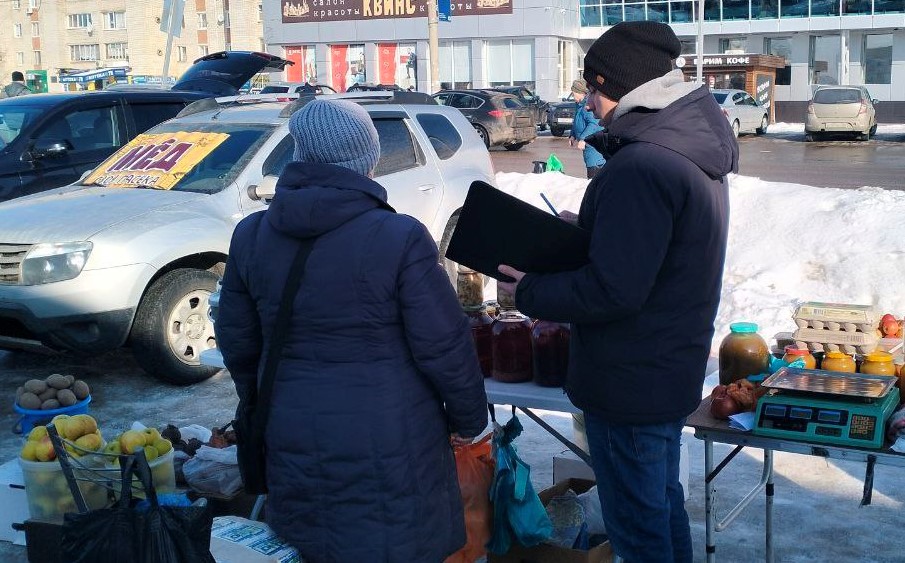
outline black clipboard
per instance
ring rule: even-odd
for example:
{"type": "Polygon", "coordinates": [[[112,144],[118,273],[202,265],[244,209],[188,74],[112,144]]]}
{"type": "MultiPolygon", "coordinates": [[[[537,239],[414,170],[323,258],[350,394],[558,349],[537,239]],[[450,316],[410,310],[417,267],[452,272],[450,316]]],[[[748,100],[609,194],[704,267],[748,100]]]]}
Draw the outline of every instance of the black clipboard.
{"type": "Polygon", "coordinates": [[[521,271],[531,273],[552,273],[576,269],[588,263],[590,237],[589,232],[481,181],[476,181],[471,184],[446,253],[448,259],[501,281],[513,281],[496,270],[500,264],[507,264],[521,271]]]}

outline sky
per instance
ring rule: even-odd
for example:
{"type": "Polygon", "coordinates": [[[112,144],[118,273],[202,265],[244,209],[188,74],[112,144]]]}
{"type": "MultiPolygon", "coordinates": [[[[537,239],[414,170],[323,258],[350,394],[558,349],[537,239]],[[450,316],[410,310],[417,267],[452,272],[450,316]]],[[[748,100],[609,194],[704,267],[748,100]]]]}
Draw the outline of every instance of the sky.
{"type": "MultiPolygon", "coordinates": [[[[791,183],[766,182],[754,177],[730,175],[730,228],[720,307],[716,319],[712,353],[716,355],[721,339],[729,332],[729,324],[741,321],[756,322],[760,328],[759,333],[769,342],[777,332],[792,332],[796,328],[791,318],[798,302],[813,301],[874,305],[883,313],[891,313],[900,320],[905,312],[905,292],[900,291],[899,284],[905,282],[905,192],[869,187],[853,190],[814,187],[791,183]]],[[[496,179],[499,188],[544,210],[549,210],[539,195],[542,190],[557,209],[577,212],[587,181],[554,172],[541,174],[498,173],[496,179]]],[[[495,299],[495,282],[491,281],[485,291],[485,299],[495,299]]],[[[802,124],[776,124],[789,133],[802,124]]]]}

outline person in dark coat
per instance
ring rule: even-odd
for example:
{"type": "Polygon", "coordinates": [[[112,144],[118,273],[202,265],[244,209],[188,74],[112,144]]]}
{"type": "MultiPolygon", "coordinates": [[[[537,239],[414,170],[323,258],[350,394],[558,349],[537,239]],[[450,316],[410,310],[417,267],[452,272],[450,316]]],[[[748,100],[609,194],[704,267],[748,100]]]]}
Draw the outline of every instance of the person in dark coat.
{"type": "Polygon", "coordinates": [[[684,82],[681,70],[673,70],[681,45],[668,25],[652,22],[628,22],[615,25],[594,42],[585,58],[584,75],[589,87],[588,106],[608,129],[586,140],[607,158],[607,163],[587,187],[576,222],[592,234],[588,265],[577,270],[552,274],[524,274],[504,265],[499,269],[518,281],[503,288],[515,291],[517,309],[533,317],[572,323],[570,359],[566,388],[571,401],[582,409],[607,532],[616,553],[628,562],[692,561],[691,537],[679,472],[680,439],[685,418],[699,406],[719,301],[727,237],[729,208],[727,174],[737,171],[738,148],[728,124],[707,87],[684,82]]]}
{"type": "Polygon", "coordinates": [[[383,187],[370,179],[379,158],[378,134],[364,108],[351,102],[314,100],[292,115],[289,127],[296,144],[294,159],[280,176],[275,197],[267,210],[245,218],[235,229],[222,286],[217,332],[218,343],[241,401],[257,382],[288,271],[301,239],[316,239],[298,293],[276,377],[266,433],[267,500],[265,517],[269,525],[310,563],[389,562],[440,562],[466,543],[463,510],[451,443],[468,443],[487,426],[487,400],[469,325],[443,268],[438,263],[438,250],[426,228],[414,218],[393,212],[383,187]]]}

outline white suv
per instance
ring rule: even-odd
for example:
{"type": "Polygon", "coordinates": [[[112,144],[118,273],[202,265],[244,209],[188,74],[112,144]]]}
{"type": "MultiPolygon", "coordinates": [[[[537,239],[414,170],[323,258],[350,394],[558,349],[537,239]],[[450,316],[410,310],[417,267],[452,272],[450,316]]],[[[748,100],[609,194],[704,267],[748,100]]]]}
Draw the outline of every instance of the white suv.
{"type": "MultiPolygon", "coordinates": [[[[191,104],[177,117],[136,138],[75,185],[0,204],[0,349],[46,348],[92,354],[130,344],[143,369],[172,383],[187,384],[209,378],[218,368],[200,365],[200,353],[216,348],[208,301],[221,275],[233,229],[242,218],[264,208],[282,170],[295,148],[287,129],[288,116],[312,97],[287,100],[285,95],[210,99],[191,104]]],[[[477,180],[494,183],[489,154],[471,126],[457,109],[440,106],[424,94],[397,92],[327,95],[359,102],[368,110],[380,135],[381,155],[375,179],[387,189],[391,206],[424,222],[444,252],[470,184],[477,180]]]]}

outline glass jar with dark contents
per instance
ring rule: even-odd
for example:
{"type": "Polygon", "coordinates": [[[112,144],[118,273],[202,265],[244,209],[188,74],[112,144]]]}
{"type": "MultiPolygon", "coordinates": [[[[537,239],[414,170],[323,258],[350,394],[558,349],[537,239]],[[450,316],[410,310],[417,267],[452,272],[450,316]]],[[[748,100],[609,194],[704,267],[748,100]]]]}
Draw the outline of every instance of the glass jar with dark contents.
{"type": "Polygon", "coordinates": [[[730,333],[722,340],[719,351],[719,378],[720,384],[726,385],[749,376],[769,372],[770,352],[765,340],[757,334],[758,327],[756,323],[744,322],[730,324],[730,333]]]}
{"type": "Polygon", "coordinates": [[[532,343],[533,377],[534,382],[543,387],[560,387],[564,384],[568,367],[569,354],[570,328],[568,324],[539,320],[534,323],[532,331],[532,343]]]}
{"type": "Polygon", "coordinates": [[[493,319],[488,315],[486,309],[482,306],[477,307],[470,307],[465,309],[466,315],[468,316],[474,342],[482,373],[486,377],[491,377],[493,368],[492,351],[492,329],[493,319]]]}
{"type": "Polygon", "coordinates": [[[500,382],[515,383],[530,381],[532,377],[531,330],[531,321],[516,311],[504,311],[498,318],[494,320],[491,328],[492,336],[492,377],[500,382]]]}

